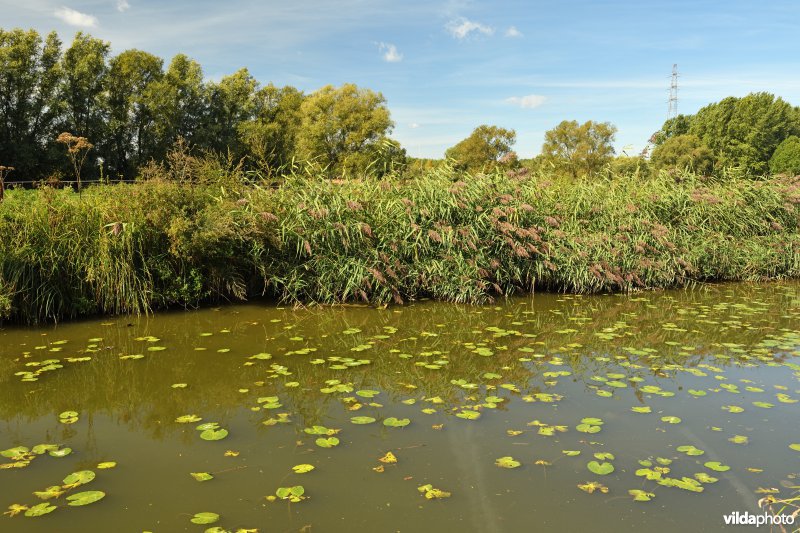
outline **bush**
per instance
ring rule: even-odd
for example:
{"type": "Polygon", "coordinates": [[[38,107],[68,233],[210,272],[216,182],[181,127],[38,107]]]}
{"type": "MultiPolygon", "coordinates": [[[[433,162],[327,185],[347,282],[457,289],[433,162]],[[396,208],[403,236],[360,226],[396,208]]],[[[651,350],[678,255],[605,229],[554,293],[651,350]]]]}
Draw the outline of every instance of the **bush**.
{"type": "Polygon", "coordinates": [[[796,175],[800,174],[800,138],[796,136],[790,136],[783,141],[777,148],[770,159],[770,169],[773,174],[785,174],[796,175]]]}
{"type": "Polygon", "coordinates": [[[611,161],[608,168],[611,176],[622,176],[646,179],[650,176],[650,164],[642,157],[636,156],[632,157],[624,156],[618,156],[611,161]]]}
{"type": "Polygon", "coordinates": [[[651,161],[653,167],[657,169],[675,169],[679,171],[689,171],[701,175],[709,175],[713,172],[714,164],[714,157],[712,151],[696,135],[685,134],[671,137],[653,150],[651,161]]]}

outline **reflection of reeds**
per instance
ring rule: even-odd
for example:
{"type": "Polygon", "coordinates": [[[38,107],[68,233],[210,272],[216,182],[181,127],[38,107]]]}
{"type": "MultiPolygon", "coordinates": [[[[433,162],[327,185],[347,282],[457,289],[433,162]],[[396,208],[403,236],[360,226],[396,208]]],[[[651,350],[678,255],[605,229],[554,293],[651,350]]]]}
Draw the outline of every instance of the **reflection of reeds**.
{"type": "Polygon", "coordinates": [[[758,279],[797,276],[800,263],[797,208],[800,186],[793,180],[702,182],[689,176],[680,183],[661,177],[639,182],[625,177],[591,182],[548,181],[545,176],[510,177],[500,174],[477,177],[461,176],[444,166],[414,180],[329,182],[303,174],[285,176],[280,189],[254,183],[238,167],[211,164],[199,158],[174,177],[169,169],[151,169],[150,180],[132,185],[94,186],[80,200],[69,191],[11,191],[0,208],[0,316],[29,322],[94,313],[136,313],[169,306],[194,306],[209,300],[239,300],[264,294],[286,301],[332,303],[359,301],[380,305],[428,297],[455,302],[486,302],[498,296],[536,289],[583,293],[609,292],[688,285],[707,280],[758,279]]]}

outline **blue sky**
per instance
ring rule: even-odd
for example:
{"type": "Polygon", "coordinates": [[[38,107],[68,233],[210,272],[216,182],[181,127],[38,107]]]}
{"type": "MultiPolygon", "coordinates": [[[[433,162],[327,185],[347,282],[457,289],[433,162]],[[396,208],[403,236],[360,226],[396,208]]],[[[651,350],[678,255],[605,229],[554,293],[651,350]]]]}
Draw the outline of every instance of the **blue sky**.
{"type": "Polygon", "coordinates": [[[492,124],[517,130],[516,151],[525,158],[539,153],[545,132],[564,119],[608,121],[618,126],[616,151],[638,152],[666,117],[671,67],[679,64],[679,112],[692,113],[704,105],[730,95],[741,96],[753,91],[768,91],[800,106],[800,4],[797,0],[659,1],[422,1],[310,0],[280,1],[230,0],[225,1],[183,0],[168,2],[148,0],[0,0],[0,28],[34,28],[44,33],[55,29],[66,43],[78,29],[111,42],[114,53],[135,47],[168,59],[181,51],[200,62],[208,79],[217,79],[244,66],[262,83],[290,84],[308,92],[327,84],[350,82],[384,93],[396,125],[393,134],[414,157],[441,157],[445,149],[467,136],[479,124],[492,124]]]}

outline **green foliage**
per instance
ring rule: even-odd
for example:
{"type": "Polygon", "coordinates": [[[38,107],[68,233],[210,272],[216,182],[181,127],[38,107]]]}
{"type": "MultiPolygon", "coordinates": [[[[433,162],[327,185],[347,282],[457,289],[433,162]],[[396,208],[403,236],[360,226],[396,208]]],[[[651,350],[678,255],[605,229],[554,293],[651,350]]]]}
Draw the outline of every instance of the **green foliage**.
{"type": "Polygon", "coordinates": [[[8,31],[0,29],[0,164],[10,165],[16,168],[17,175],[24,179],[28,176],[40,176],[51,170],[63,156],[53,143],[58,131],[61,106],[57,94],[61,77],[61,43],[54,32],[49,34],[44,41],[36,31],[16,29],[8,31]]]}
{"type": "Polygon", "coordinates": [[[353,84],[345,84],[338,88],[328,85],[305,98],[301,106],[302,123],[297,138],[299,154],[304,158],[315,161],[325,173],[332,176],[347,175],[365,168],[370,160],[370,154],[389,132],[393,126],[384,97],[379,93],[359,88],[353,84]]]}
{"type": "Polygon", "coordinates": [[[742,98],[728,97],[719,102],[704,107],[692,118],[689,132],[699,137],[714,153],[718,167],[737,167],[752,175],[760,175],[767,172],[770,159],[774,151],[783,140],[792,135],[800,135],[800,111],[780,98],[765,92],[750,94],[742,98]]]}
{"type": "Polygon", "coordinates": [[[300,108],[304,97],[303,93],[292,87],[279,88],[270,84],[256,91],[254,98],[254,105],[252,117],[240,123],[238,128],[242,141],[247,147],[248,154],[257,163],[259,168],[270,174],[283,168],[290,164],[296,151],[297,133],[300,128],[301,117],[300,108]]]}
{"type": "Polygon", "coordinates": [[[690,116],[681,114],[669,119],[665,122],[660,130],[653,134],[650,140],[655,146],[659,146],[668,140],[674,137],[688,134],[692,121],[692,116],[690,116]]]}
{"type": "Polygon", "coordinates": [[[703,143],[697,135],[684,134],[671,137],[654,149],[651,159],[652,166],[656,169],[675,169],[679,171],[687,170],[702,175],[709,175],[713,172],[714,162],[714,156],[710,148],[703,143]]]}
{"type": "Polygon", "coordinates": [[[634,177],[642,179],[648,178],[651,173],[650,163],[645,158],[638,156],[628,157],[630,156],[619,156],[612,159],[608,167],[609,172],[611,176],[619,176],[634,177]]]}
{"type": "Polygon", "coordinates": [[[770,171],[774,174],[785,174],[796,175],[800,174],[800,137],[793,135],[784,140],[776,149],[771,158],[769,164],[770,171]]]}
{"type": "Polygon", "coordinates": [[[800,274],[800,259],[791,251],[799,245],[796,206],[800,199],[800,181],[782,177],[755,183],[741,178],[717,182],[687,174],[680,183],[666,175],[645,179],[628,176],[578,182],[536,172],[520,178],[496,172],[474,181],[444,165],[417,178],[330,182],[315,175],[293,174],[278,188],[248,182],[240,169],[208,158],[183,155],[171,167],[154,167],[149,180],[131,185],[96,186],[85,189],[81,197],[69,190],[10,190],[0,208],[0,300],[3,318],[21,322],[36,322],[99,313],[135,313],[157,308],[194,306],[207,301],[238,300],[265,295],[289,302],[327,302],[366,301],[377,305],[426,297],[457,302],[484,302],[517,291],[536,289],[586,293],[683,286],[699,281],[773,278],[800,274]]]}
{"type": "Polygon", "coordinates": [[[595,175],[610,161],[615,152],[612,144],[617,129],[609,123],[597,123],[590,120],[581,125],[576,121],[565,121],[545,133],[545,141],[542,147],[542,152],[545,162],[555,169],[573,177],[595,175]]]}
{"type": "Polygon", "coordinates": [[[100,148],[106,157],[107,173],[114,177],[133,178],[137,169],[146,162],[146,158],[154,153],[153,111],[146,105],[145,94],[150,84],[162,79],[162,60],[148,53],[137,50],[127,50],[112,58],[109,63],[108,74],[104,80],[105,91],[103,103],[107,117],[107,136],[100,148]]]}
{"type": "Polygon", "coordinates": [[[91,140],[105,138],[105,124],[102,97],[107,70],[107,59],[111,44],[82,33],[78,32],[69,48],[65,50],[61,63],[61,82],[59,92],[59,100],[65,107],[64,121],[62,129],[80,137],[84,137],[91,140]]]}
{"type": "Polygon", "coordinates": [[[498,167],[509,168],[516,166],[517,160],[512,151],[512,147],[516,140],[516,135],[515,131],[496,126],[480,125],[468,137],[446,151],[446,158],[454,160],[456,168],[473,173],[485,171],[490,172],[498,167]]]}
{"type": "Polygon", "coordinates": [[[178,54],[172,60],[165,74],[147,86],[143,95],[143,103],[149,110],[153,119],[152,132],[152,152],[144,155],[150,158],[162,159],[170,148],[181,138],[191,143],[198,137],[202,139],[203,132],[200,128],[205,110],[203,75],[201,66],[195,61],[182,54],[178,54]]]}

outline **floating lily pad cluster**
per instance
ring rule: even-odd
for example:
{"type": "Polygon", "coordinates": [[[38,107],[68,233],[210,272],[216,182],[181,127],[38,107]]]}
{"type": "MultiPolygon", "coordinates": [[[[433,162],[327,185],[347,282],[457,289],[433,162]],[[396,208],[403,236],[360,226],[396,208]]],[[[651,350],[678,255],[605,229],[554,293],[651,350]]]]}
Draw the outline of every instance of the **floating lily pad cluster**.
{"type": "Polygon", "coordinates": [[[54,485],[33,493],[36,497],[43,501],[42,503],[26,505],[13,503],[5,514],[12,517],[23,512],[25,517],[39,517],[55,511],[59,506],[50,501],[65,496],[66,504],[71,507],[80,507],[100,501],[106,496],[105,492],[97,490],[88,490],[76,491],[74,490],[93,481],[96,476],[95,472],[90,470],[82,470],[70,474],[64,478],[61,485],[54,485]]]}

